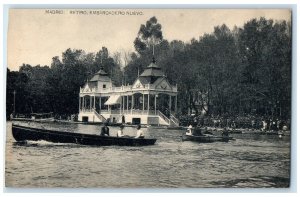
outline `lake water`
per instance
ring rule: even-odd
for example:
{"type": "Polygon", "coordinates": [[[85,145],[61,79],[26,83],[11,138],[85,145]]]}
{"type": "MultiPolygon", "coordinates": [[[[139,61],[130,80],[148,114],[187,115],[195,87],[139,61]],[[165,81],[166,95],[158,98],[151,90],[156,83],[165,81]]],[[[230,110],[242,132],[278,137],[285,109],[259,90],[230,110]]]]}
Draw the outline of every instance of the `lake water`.
{"type": "MultiPolygon", "coordinates": [[[[266,136],[249,136],[235,135],[235,141],[204,144],[186,141],[182,142],[180,137],[183,131],[151,128],[144,128],[147,137],[154,137],[158,139],[154,146],[138,147],[125,147],[111,146],[107,147],[87,146],[72,144],[57,144],[43,141],[35,142],[29,142],[23,145],[16,143],[11,134],[11,122],[7,122],[7,130],[5,176],[6,187],[33,187],[96,188],[217,188],[257,188],[288,187],[290,182],[290,137],[266,136]]],[[[94,134],[99,134],[100,125],[89,125],[62,123],[30,123],[31,126],[94,134]]],[[[125,134],[135,136],[135,128],[125,127],[125,134]]],[[[111,135],[116,135],[118,127],[110,127],[111,135]]]]}

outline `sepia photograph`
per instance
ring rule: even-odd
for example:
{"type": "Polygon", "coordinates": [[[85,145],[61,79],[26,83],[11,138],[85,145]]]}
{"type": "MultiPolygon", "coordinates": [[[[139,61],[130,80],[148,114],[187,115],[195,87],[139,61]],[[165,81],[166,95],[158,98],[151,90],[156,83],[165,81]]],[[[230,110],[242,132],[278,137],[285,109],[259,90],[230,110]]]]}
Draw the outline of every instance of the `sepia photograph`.
{"type": "Polygon", "coordinates": [[[9,8],[8,13],[6,87],[5,187],[12,188],[199,188],[289,188],[291,184],[291,131],[292,118],[291,114],[292,72],[292,9],[283,8],[211,9],[198,8],[192,9],[131,9],[127,8],[113,9],[78,9],[21,9],[9,8]]]}

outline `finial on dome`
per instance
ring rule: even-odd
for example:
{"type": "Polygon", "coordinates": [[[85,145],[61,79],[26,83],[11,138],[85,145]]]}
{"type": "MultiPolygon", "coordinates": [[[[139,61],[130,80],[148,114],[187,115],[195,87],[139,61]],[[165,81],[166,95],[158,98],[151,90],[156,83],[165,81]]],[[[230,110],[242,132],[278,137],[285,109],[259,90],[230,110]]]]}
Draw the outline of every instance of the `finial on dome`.
{"type": "Polygon", "coordinates": [[[156,61],[154,55],[152,58],[152,63],[154,63],[155,65],[156,61]]]}

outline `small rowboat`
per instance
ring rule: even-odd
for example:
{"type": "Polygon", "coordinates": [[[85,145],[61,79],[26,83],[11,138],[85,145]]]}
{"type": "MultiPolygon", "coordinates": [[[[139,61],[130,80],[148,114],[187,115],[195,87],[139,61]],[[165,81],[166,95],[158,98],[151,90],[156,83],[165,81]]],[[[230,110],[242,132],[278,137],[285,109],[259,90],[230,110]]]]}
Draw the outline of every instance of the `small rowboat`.
{"type": "Polygon", "coordinates": [[[221,141],[219,142],[228,142],[229,140],[233,140],[233,138],[228,136],[218,136],[206,134],[197,136],[193,135],[183,135],[182,138],[183,141],[195,141],[203,143],[208,143],[221,141]]]}
{"type": "Polygon", "coordinates": [[[121,146],[140,146],[155,145],[156,139],[125,137],[121,137],[103,136],[87,134],[75,133],[60,131],[49,130],[37,128],[28,127],[16,125],[12,125],[12,135],[16,141],[25,141],[27,140],[32,141],[36,141],[43,140],[56,143],[73,143],[85,145],[108,146],[114,145],[121,146]]]}

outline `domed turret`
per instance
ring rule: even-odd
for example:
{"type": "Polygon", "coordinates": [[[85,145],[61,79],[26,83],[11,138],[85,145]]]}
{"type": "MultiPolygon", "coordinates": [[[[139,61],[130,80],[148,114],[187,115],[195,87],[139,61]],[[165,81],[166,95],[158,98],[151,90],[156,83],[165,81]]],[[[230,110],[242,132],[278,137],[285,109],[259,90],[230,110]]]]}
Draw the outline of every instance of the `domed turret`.
{"type": "Polygon", "coordinates": [[[103,66],[101,66],[99,71],[96,73],[94,75],[91,79],[92,80],[88,80],[91,82],[95,81],[99,81],[106,82],[111,81],[111,80],[107,73],[104,71],[103,66]]]}
{"type": "Polygon", "coordinates": [[[156,63],[154,56],[153,59],[151,63],[149,65],[143,72],[139,77],[140,81],[148,84],[152,84],[159,78],[164,77],[164,74],[161,69],[156,63]]]}

